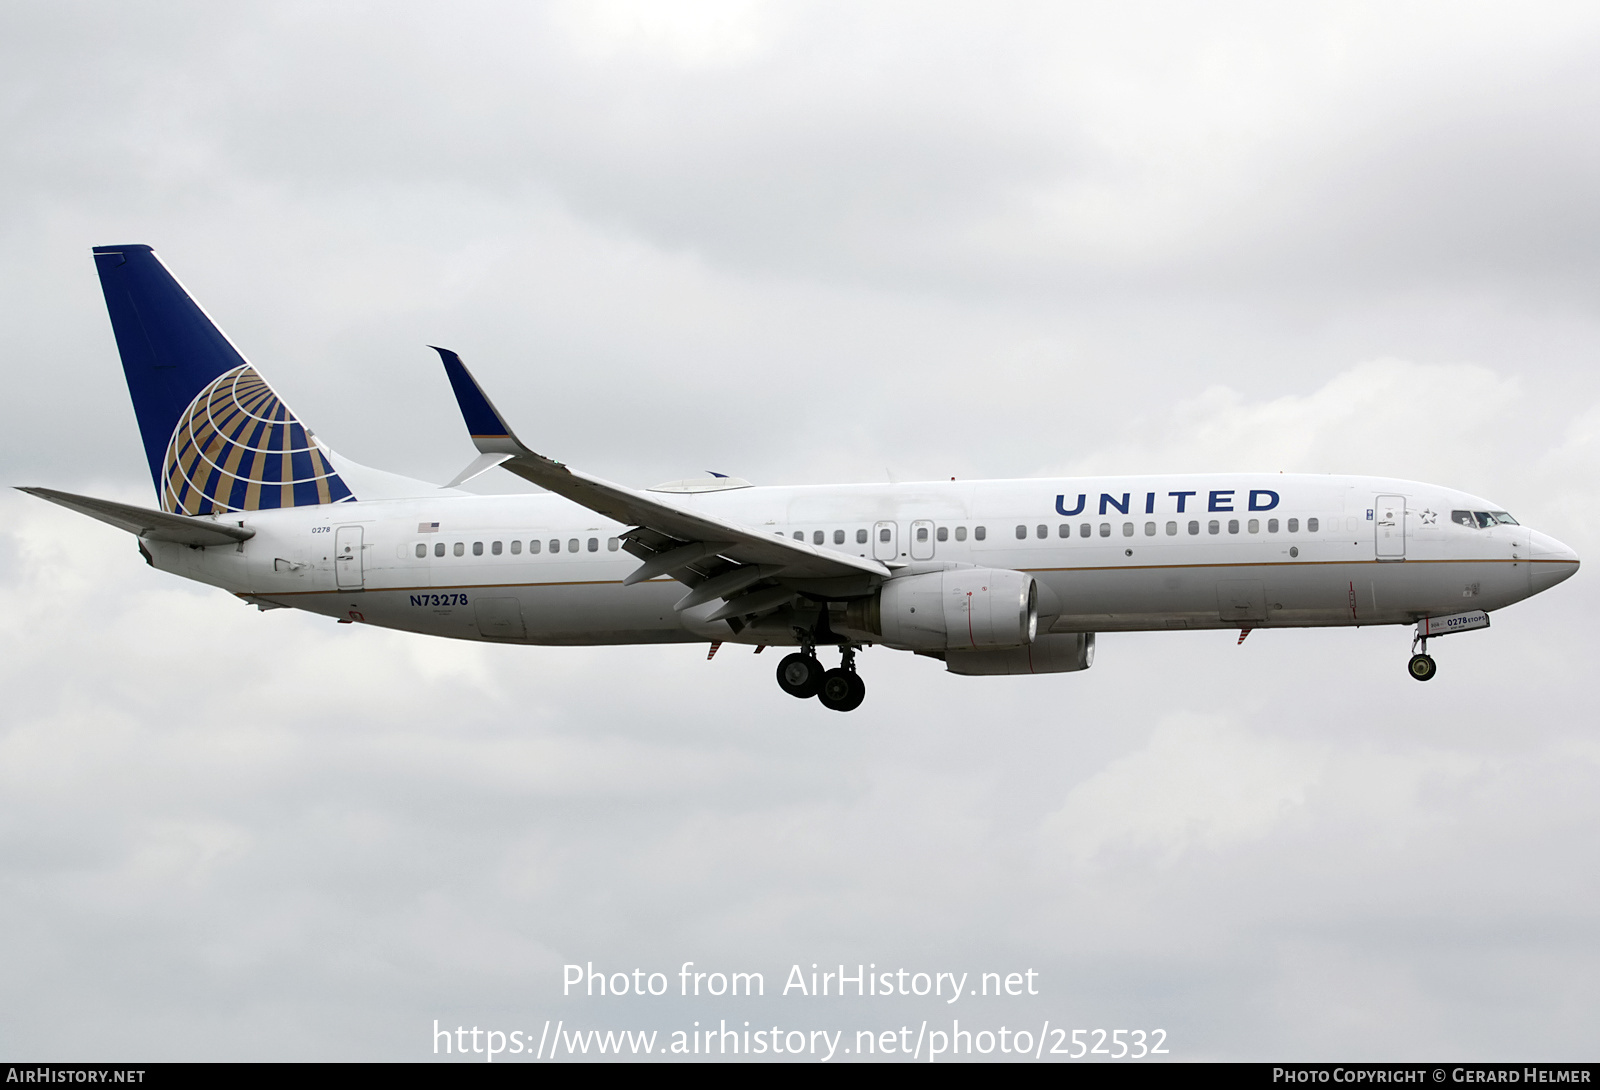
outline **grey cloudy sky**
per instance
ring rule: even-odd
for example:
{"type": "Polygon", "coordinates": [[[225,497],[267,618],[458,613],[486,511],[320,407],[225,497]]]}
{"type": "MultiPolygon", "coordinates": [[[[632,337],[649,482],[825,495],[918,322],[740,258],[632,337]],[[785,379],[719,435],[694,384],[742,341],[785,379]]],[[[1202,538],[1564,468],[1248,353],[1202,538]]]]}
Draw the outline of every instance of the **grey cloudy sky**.
{"type": "MultiPolygon", "coordinates": [[[[472,455],[429,343],[460,350],[526,439],[577,466],[640,485],[716,469],[765,483],[1227,469],[1386,473],[1481,492],[1591,558],[1600,552],[1600,11],[1581,4],[616,4],[9,4],[0,15],[0,293],[6,317],[0,458],[6,480],[154,502],[88,247],[150,242],[319,435],[355,460],[442,482],[472,455]]],[[[667,1030],[719,1018],[855,1030],[959,1016],[975,1024],[1164,1027],[1177,1058],[1594,1058],[1600,990],[1600,750],[1589,670],[1600,644],[1581,619],[1600,607],[1587,574],[1497,616],[1493,630],[1439,645],[1440,677],[1425,687],[1405,678],[1402,630],[1111,635],[1084,675],[968,680],[882,649],[863,657],[870,699],[848,718],[783,697],[749,650],[480,648],[253,609],[144,567],[127,536],[13,493],[0,498],[0,1052],[21,1059],[424,1058],[433,1020],[536,1031],[543,1021],[667,1030]],[[765,972],[772,992],[793,962],[1041,972],[1041,997],[958,1011],[921,1002],[563,1002],[564,962],[670,971],[683,962],[765,972]]]]}

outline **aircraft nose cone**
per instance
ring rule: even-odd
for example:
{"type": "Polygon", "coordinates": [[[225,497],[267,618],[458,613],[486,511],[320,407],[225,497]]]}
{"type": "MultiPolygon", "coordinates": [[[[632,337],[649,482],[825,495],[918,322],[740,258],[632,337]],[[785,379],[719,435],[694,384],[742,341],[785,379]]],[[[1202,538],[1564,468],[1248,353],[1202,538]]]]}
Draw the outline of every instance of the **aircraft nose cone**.
{"type": "Polygon", "coordinates": [[[1535,593],[1545,590],[1570,577],[1578,570],[1580,563],[1578,556],[1572,549],[1554,538],[1536,531],[1530,531],[1530,589],[1535,593]]]}

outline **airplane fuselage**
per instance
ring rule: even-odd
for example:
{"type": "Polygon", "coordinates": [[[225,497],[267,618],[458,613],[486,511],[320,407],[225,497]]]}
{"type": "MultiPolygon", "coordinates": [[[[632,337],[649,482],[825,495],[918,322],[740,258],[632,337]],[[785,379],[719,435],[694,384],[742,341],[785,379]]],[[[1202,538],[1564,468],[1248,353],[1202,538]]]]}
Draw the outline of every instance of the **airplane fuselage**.
{"type": "MultiPolygon", "coordinates": [[[[1040,633],[1409,624],[1423,617],[1502,608],[1565,578],[1577,565],[1570,551],[1528,527],[1480,518],[1494,506],[1463,492],[1416,482],[1373,477],[1238,474],[741,488],[674,496],[679,505],[828,549],[882,561],[899,575],[962,566],[1025,571],[1038,583],[1040,633]]],[[[293,607],[346,620],[452,638],[553,645],[735,641],[793,646],[798,637],[772,625],[743,628],[705,619],[714,604],[676,611],[686,588],[666,575],[627,587],[622,582],[641,562],[618,545],[627,528],[551,493],[477,497],[443,493],[436,499],[383,500],[231,513],[216,520],[246,526],[256,535],[237,545],[200,548],[146,541],[154,566],[217,586],[264,607],[293,607]]],[[[866,578],[813,587],[843,601],[870,591],[866,578]]]]}

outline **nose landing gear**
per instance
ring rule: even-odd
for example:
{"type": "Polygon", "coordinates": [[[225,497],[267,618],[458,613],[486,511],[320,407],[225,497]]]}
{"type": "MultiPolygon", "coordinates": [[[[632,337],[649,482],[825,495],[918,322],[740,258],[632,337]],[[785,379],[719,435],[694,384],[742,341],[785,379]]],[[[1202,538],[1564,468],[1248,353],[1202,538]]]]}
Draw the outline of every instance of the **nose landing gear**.
{"type": "Polygon", "coordinates": [[[847,712],[859,707],[865,698],[866,686],[854,668],[855,648],[845,645],[841,648],[842,660],[840,667],[825,671],[811,646],[787,656],[779,663],[777,671],[778,685],[789,695],[804,699],[815,696],[824,707],[834,711],[847,712]]]}
{"type": "Polygon", "coordinates": [[[1408,663],[1408,672],[1413,679],[1420,681],[1427,681],[1432,679],[1438,670],[1434,659],[1427,652],[1427,637],[1420,634],[1413,639],[1413,654],[1408,663]],[[1421,646],[1420,654],[1417,650],[1419,642],[1421,646]]]}

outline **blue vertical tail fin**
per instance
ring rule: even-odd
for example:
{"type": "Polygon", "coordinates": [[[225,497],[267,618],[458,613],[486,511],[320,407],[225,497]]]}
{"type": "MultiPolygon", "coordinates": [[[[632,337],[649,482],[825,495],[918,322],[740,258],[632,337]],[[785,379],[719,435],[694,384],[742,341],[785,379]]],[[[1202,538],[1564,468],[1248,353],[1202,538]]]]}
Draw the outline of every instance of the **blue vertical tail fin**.
{"type": "Polygon", "coordinates": [[[192,515],[333,503],[355,499],[308,431],[188,294],[147,245],[94,247],[94,257],[156,490],[163,510],[192,515]]]}

